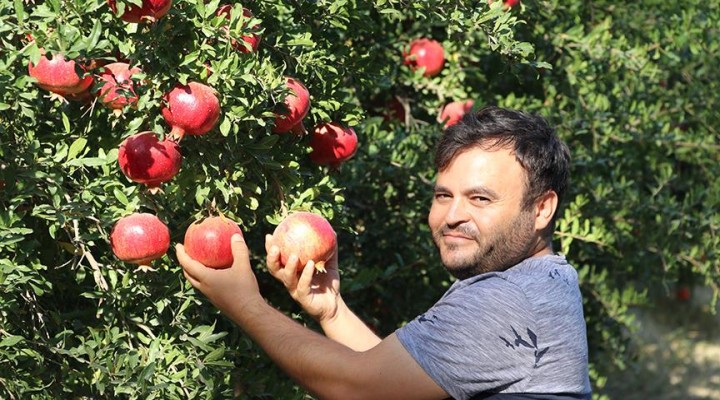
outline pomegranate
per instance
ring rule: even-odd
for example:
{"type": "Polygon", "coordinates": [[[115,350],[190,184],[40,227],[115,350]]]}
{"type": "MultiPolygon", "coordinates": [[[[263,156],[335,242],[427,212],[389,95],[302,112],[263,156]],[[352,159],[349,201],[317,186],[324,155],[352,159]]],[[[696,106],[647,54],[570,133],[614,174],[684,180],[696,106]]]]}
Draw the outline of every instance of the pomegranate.
{"type": "Polygon", "coordinates": [[[118,156],[118,162],[122,171],[130,180],[147,185],[150,189],[156,189],[161,183],[169,181],[177,174],[181,166],[182,159],[178,144],[171,140],[159,141],[155,133],[146,131],[131,136],[125,139],[120,146],[118,156]]]}
{"type": "Polygon", "coordinates": [[[276,113],[275,124],[272,130],[276,133],[286,133],[290,131],[305,118],[310,108],[310,96],[308,91],[302,82],[290,77],[286,77],[286,85],[293,93],[288,94],[284,101],[283,110],[276,113]]]}
{"type": "Polygon", "coordinates": [[[116,257],[123,261],[143,266],[149,265],[152,261],[162,257],[168,250],[170,243],[169,229],[157,216],[147,213],[133,213],[118,220],[112,230],[110,236],[111,248],[116,257]]]}
{"type": "Polygon", "coordinates": [[[93,76],[82,76],[78,74],[78,69],[83,70],[74,60],[65,60],[64,55],[60,53],[56,53],[49,60],[45,54],[41,57],[35,66],[31,61],[28,66],[29,75],[37,80],[36,84],[43,89],[64,96],[80,93],[89,88],[93,83],[93,76]]]}
{"type": "Polygon", "coordinates": [[[318,271],[325,272],[325,264],[335,253],[337,242],[336,235],[331,225],[323,216],[310,212],[296,212],[287,216],[276,228],[273,233],[273,240],[280,250],[280,261],[284,266],[292,254],[297,255],[300,261],[300,270],[311,260],[315,262],[315,267],[318,271]]]}
{"type": "MultiPolygon", "coordinates": [[[[144,21],[153,22],[167,14],[172,5],[172,0],[141,0],[142,5],[140,7],[129,2],[124,2],[125,8],[123,14],[119,16],[123,21],[131,23],[139,23],[144,21]]],[[[117,4],[117,0],[107,0],[107,2],[114,14],[118,14],[117,4]]]]}
{"type": "Polygon", "coordinates": [[[130,67],[128,63],[117,62],[104,65],[104,70],[99,76],[99,80],[105,83],[100,89],[98,97],[103,104],[114,110],[121,110],[127,105],[137,103],[138,97],[134,89],[134,83],[131,77],[133,74],[142,72],[139,67],[130,67]]]}
{"type": "Polygon", "coordinates": [[[471,110],[474,104],[473,100],[468,100],[464,101],[457,101],[451,102],[444,106],[438,118],[438,122],[445,122],[445,129],[453,125],[460,121],[465,114],[471,110]]]}
{"type": "Polygon", "coordinates": [[[232,265],[233,259],[231,244],[231,237],[236,233],[243,235],[240,227],[233,221],[222,216],[216,216],[197,221],[190,225],[186,231],[184,239],[184,246],[185,250],[189,256],[207,267],[217,269],[227,268],[232,265]]]}
{"type": "Polygon", "coordinates": [[[404,53],[404,64],[409,65],[412,70],[424,68],[423,76],[430,77],[437,75],[442,70],[444,63],[444,50],[442,45],[438,42],[434,40],[425,38],[414,39],[410,44],[409,51],[404,53]]]}
{"type": "Polygon", "coordinates": [[[304,136],[307,132],[306,128],[303,122],[304,121],[301,121],[295,125],[291,128],[289,132],[294,134],[298,136],[304,136]]]}
{"type": "Polygon", "coordinates": [[[405,123],[406,117],[406,112],[405,107],[401,101],[395,96],[393,96],[386,105],[386,110],[383,116],[384,120],[387,121],[397,120],[405,123]]]}
{"type": "MultiPolygon", "coordinates": [[[[241,38],[244,44],[232,38],[231,44],[235,49],[243,53],[256,52],[259,45],[261,38],[258,34],[252,33],[249,35],[243,35],[241,38]]],[[[221,5],[217,10],[215,15],[219,16],[224,15],[227,20],[231,19],[233,7],[231,4],[221,5]]],[[[249,19],[253,17],[252,12],[248,9],[243,7],[243,16],[245,19],[249,19]]],[[[259,25],[254,25],[249,29],[255,30],[259,29],[259,25]]],[[[226,26],[224,30],[228,30],[226,26]]]]}
{"type": "Polygon", "coordinates": [[[334,168],[338,167],[353,156],[357,150],[358,140],[354,129],[344,127],[336,123],[332,122],[320,124],[315,127],[311,137],[310,144],[312,151],[309,156],[314,163],[321,165],[328,165],[334,168]]]}
{"type": "Polygon", "coordinates": [[[692,295],[691,291],[689,287],[685,285],[681,285],[683,286],[679,286],[676,290],[676,298],[680,301],[684,302],[689,301],[692,296],[692,295]]]}
{"type": "Polygon", "coordinates": [[[91,91],[91,88],[90,88],[78,93],[65,95],[64,98],[69,101],[78,102],[84,104],[90,104],[95,97],[91,91]]]}
{"type": "MultiPolygon", "coordinates": [[[[507,10],[516,6],[519,4],[520,4],[520,0],[504,0],[503,3],[503,7],[507,12],[507,10]]],[[[488,0],[488,4],[492,4],[493,2],[493,0],[488,0]]]]}
{"type": "Polygon", "coordinates": [[[171,127],[170,137],[177,141],[181,140],[185,134],[192,135],[204,135],[214,128],[220,118],[220,104],[215,91],[210,87],[201,83],[190,82],[186,85],[177,85],[164,96],[165,104],[161,110],[164,119],[171,127]]]}

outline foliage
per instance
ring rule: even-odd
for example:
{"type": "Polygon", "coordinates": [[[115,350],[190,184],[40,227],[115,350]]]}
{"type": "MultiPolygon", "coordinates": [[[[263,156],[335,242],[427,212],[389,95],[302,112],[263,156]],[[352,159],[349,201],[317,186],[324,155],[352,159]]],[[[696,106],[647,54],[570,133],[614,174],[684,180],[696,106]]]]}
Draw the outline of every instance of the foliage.
{"type": "Polygon", "coordinates": [[[436,120],[440,107],[451,100],[474,99],[476,105],[493,104],[541,113],[555,124],[573,152],[573,186],[557,230],[557,245],[579,269],[585,301],[594,385],[600,394],[607,369],[624,366],[631,358],[626,333],[632,319],[628,307],[653,299],[659,287],[690,277],[720,293],[717,249],[720,200],[717,79],[719,10],[713,2],[528,1],[506,12],[499,2],[435,0],[427,2],[335,0],[246,2],[254,16],[250,21],[234,16],[227,31],[215,13],[220,1],[179,0],[156,23],[126,24],[101,0],[54,0],[31,2],[0,0],[0,347],[0,398],[302,398],[308,396],[274,366],[262,352],[185,282],[172,250],[147,273],[114,259],[107,240],[115,220],[134,211],[153,212],[169,225],[173,243],[182,242],[185,229],[196,218],[219,212],[239,222],[251,248],[262,291],[270,302],[311,327],[277,283],[263,269],[263,237],[287,210],[312,209],[329,217],[339,233],[343,292],[347,302],[380,334],[388,334],[432,304],[452,281],[439,264],[425,221],[433,178],[432,149],[442,127],[436,120]],[[182,139],[183,168],[157,195],[126,179],[117,166],[117,147],[124,138],[139,131],[170,132],[161,115],[162,97],[175,83],[200,80],[218,91],[222,109],[221,123],[209,135],[182,139]],[[28,77],[27,65],[40,59],[42,49],[80,61],[110,62],[123,58],[142,67],[138,105],[117,116],[97,102],[84,103],[51,98],[28,77]],[[313,103],[305,125],[334,120],[355,127],[361,143],[357,155],[336,171],[310,164],[307,137],[271,134],[273,111],[285,94],[283,79],[285,75],[299,78],[309,89],[313,103]],[[422,35],[442,42],[448,59],[440,76],[428,79],[402,65],[403,46],[422,35]],[[258,53],[238,53],[230,43],[253,29],[263,36],[258,53]],[[404,121],[386,117],[388,103],[398,98],[409,113],[404,121]]]}

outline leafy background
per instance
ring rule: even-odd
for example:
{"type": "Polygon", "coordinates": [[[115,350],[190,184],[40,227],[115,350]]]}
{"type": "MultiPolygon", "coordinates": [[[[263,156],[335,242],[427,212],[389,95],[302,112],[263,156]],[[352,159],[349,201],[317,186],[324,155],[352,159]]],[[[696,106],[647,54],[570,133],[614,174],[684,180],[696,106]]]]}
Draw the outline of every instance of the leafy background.
{"type": "Polygon", "coordinates": [[[257,22],[263,38],[257,54],[235,52],[215,13],[220,1],[176,0],[169,14],[153,24],[126,24],[100,0],[0,1],[0,339],[0,398],[83,398],[305,398],[309,396],[272,365],[266,355],[185,282],[172,250],[147,273],[114,259],[107,239],[115,220],[132,212],[153,212],[169,225],[172,243],[181,242],[187,226],[198,217],[220,211],[240,224],[249,243],[264,296],[288,315],[315,328],[263,268],[263,238],[288,210],[306,209],[321,212],[331,220],[339,235],[344,298],[379,334],[386,335],[431,305],[452,282],[439,264],[426,224],[433,172],[431,153],[442,128],[436,120],[440,107],[450,100],[474,99],[476,107],[492,104],[540,113],[556,125],[573,152],[573,183],[557,233],[557,248],[568,255],[580,272],[590,344],[592,377],[596,398],[610,398],[607,378],[642,361],[632,341],[635,308],[655,306],[682,284],[708,288],[713,311],[720,291],[718,240],[720,189],[718,118],[718,41],[720,8],[716,2],[529,0],[507,12],[484,1],[249,1],[242,4],[254,13],[253,21],[231,20],[230,35],[238,38],[257,22]],[[177,82],[202,81],[218,91],[223,113],[218,127],[206,136],[182,139],[183,166],[179,175],[154,196],[125,178],[117,166],[117,147],[124,138],[139,131],[170,132],[159,113],[162,95],[177,82]],[[61,102],[35,86],[26,66],[41,57],[41,49],[81,61],[127,59],[144,69],[138,106],[117,117],[99,103],[61,102]],[[333,120],[353,126],[361,140],[357,155],[338,170],[328,170],[308,162],[308,138],[271,134],[273,107],[285,93],[282,83],[284,75],[298,77],[311,92],[312,107],[305,126],[333,120]],[[402,50],[415,37],[430,37],[443,43],[447,59],[441,75],[428,79],[402,65],[402,50]],[[393,97],[406,106],[406,120],[385,118],[393,97]]]}

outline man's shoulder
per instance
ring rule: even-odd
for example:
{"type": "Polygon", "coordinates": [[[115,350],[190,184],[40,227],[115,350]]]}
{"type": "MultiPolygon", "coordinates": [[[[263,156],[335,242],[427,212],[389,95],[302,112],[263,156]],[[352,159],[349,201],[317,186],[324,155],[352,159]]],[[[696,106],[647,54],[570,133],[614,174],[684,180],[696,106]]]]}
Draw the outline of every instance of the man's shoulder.
{"type": "Polygon", "coordinates": [[[522,291],[526,282],[534,283],[559,280],[568,283],[577,282],[577,273],[574,267],[568,263],[564,256],[560,255],[547,255],[545,256],[528,258],[517,264],[505,270],[488,272],[456,282],[447,293],[455,291],[468,289],[471,290],[491,290],[494,288],[511,289],[514,287],[522,291]]]}
{"type": "Polygon", "coordinates": [[[544,255],[546,256],[529,258],[518,264],[502,272],[498,272],[497,276],[520,287],[525,291],[545,290],[543,288],[559,285],[572,287],[578,285],[578,275],[576,269],[561,255],[544,255]]]}

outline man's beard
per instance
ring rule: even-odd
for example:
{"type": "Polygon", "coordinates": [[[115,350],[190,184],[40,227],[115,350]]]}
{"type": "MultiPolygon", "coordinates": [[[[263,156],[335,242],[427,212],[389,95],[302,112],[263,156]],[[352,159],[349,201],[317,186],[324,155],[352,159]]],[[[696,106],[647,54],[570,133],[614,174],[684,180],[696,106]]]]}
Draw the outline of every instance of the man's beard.
{"type": "Polygon", "coordinates": [[[529,256],[530,250],[536,245],[534,225],[534,221],[531,212],[523,210],[511,221],[501,226],[489,236],[483,239],[478,232],[466,225],[462,225],[452,228],[445,225],[433,232],[433,240],[440,253],[443,264],[452,275],[459,279],[466,279],[484,273],[494,271],[503,271],[515,265],[529,256]],[[457,232],[472,238],[478,245],[477,249],[472,255],[456,260],[451,259],[452,254],[459,246],[451,244],[444,249],[447,254],[443,254],[441,244],[443,240],[443,234],[449,232],[457,232]]]}

